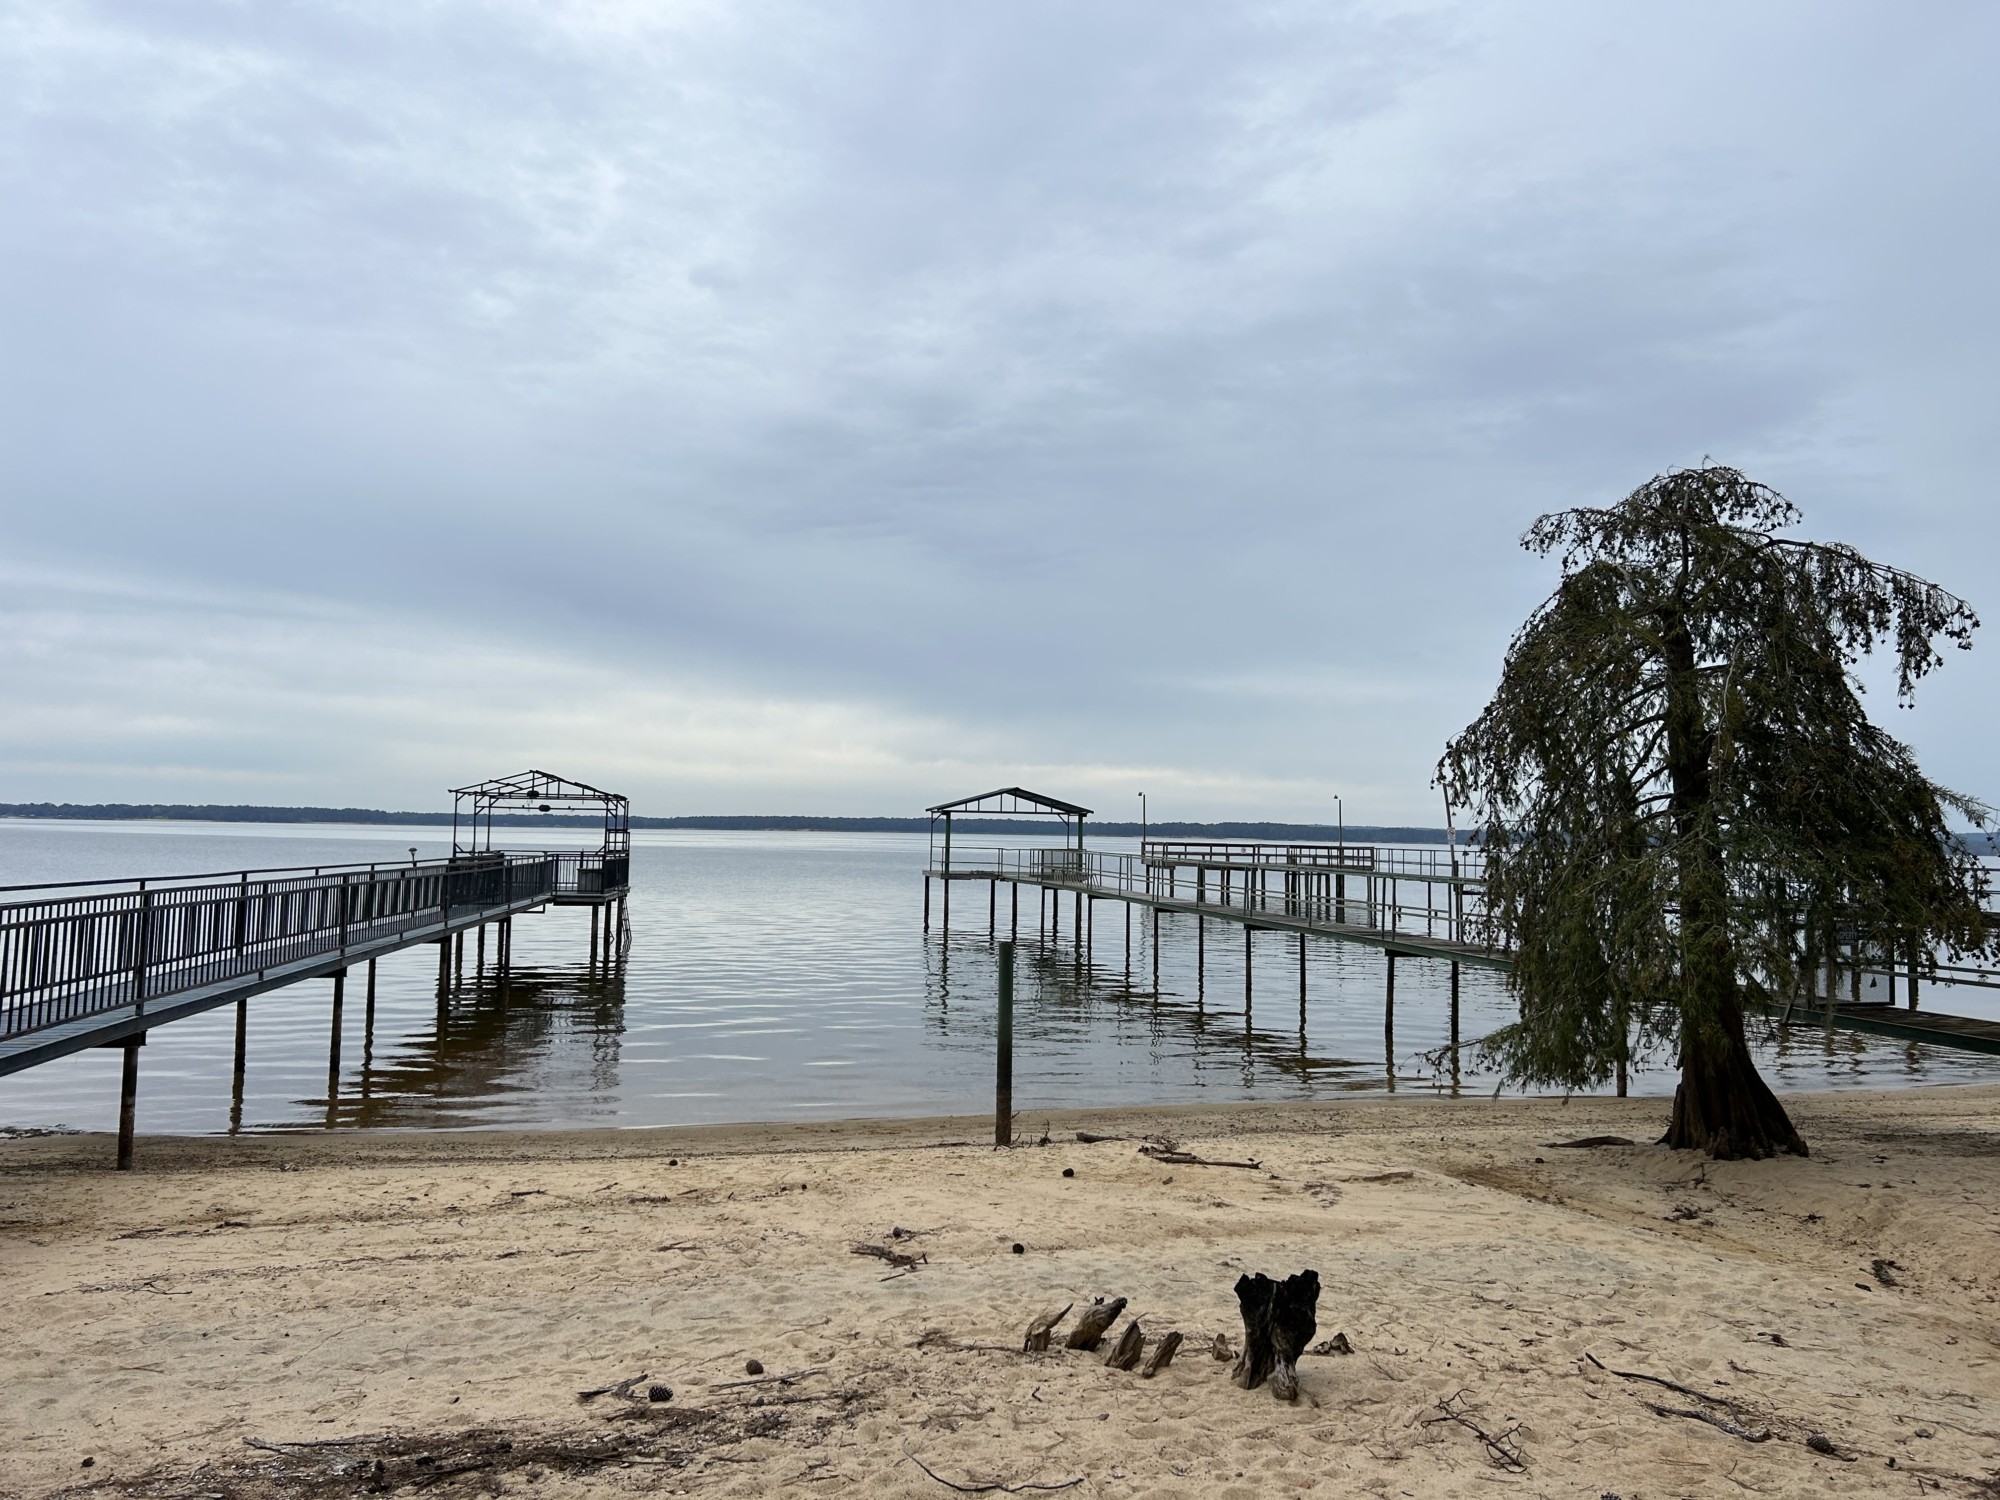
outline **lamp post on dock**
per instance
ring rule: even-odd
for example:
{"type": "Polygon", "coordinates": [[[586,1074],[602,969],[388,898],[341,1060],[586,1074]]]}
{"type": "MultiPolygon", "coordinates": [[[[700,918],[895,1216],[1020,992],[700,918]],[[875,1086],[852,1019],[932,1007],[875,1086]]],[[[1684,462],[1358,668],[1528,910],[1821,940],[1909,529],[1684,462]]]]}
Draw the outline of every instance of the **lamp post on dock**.
{"type": "Polygon", "coordinates": [[[1147,794],[1141,791],[1136,794],[1141,802],[1142,814],[1142,849],[1147,836],[1147,794]]]}

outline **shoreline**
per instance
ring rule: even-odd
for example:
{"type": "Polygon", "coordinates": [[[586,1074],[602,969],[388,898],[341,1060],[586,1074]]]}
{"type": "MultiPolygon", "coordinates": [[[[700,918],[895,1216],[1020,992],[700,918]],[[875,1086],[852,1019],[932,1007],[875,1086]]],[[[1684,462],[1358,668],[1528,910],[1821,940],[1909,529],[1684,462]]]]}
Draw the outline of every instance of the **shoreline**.
{"type": "MultiPolygon", "coordinates": [[[[135,1136],[136,1173],[268,1166],[278,1159],[353,1165],[465,1161],[608,1160],[678,1154],[732,1156],[758,1153],[992,1147],[993,1115],[989,1114],[865,1115],[813,1121],[773,1119],[663,1125],[317,1129],[309,1126],[251,1133],[135,1136]]],[[[1034,1146],[1045,1131],[1057,1143],[1078,1131],[1139,1136],[1176,1130],[1217,1137],[1319,1128],[1347,1111],[1440,1115],[1451,1122],[1467,1111],[1549,1111],[1557,1118],[1593,1118],[1600,1108],[1632,1126],[1631,1115],[1655,1108],[1664,1134],[1673,1094],[1597,1095],[1397,1095],[1359,1092],[1330,1099],[1230,1101],[1018,1110],[1012,1150],[1034,1146]]],[[[22,1167],[92,1169],[101,1154],[108,1168],[116,1137],[111,1131],[29,1129],[18,1135],[0,1134],[0,1178],[22,1167]]],[[[1802,1126],[1818,1104],[1988,1094],[2000,1114],[2000,1082],[1944,1081],[1781,1092],[1779,1098],[1802,1126]]]]}
{"type": "Polygon", "coordinates": [[[1973,1497],[2000,1453],[2000,1084],[1792,1095],[1813,1158],[1720,1163],[1646,1144],[1666,1123],[1664,1099],[1381,1099],[1053,1111],[1019,1121],[1016,1150],[994,1150],[989,1116],[601,1130],[142,1138],[138,1172],[115,1173],[105,1135],[0,1140],[0,1285],[11,1305],[0,1423],[0,1494],[249,1499],[298,1495],[824,1495],[941,1496],[951,1484],[1067,1484],[1080,1495],[1249,1499],[1277,1493],[1464,1495],[1515,1482],[1547,1493],[1872,1495],[1904,1489],[1973,1497]],[[1240,1335],[1235,1278],[1319,1271],[1318,1338],[1344,1333],[1355,1353],[1302,1359],[1297,1404],[1234,1388],[1206,1345],[1240,1335]],[[1095,1297],[1127,1297],[1149,1340],[1181,1331],[1181,1354],[1152,1381],[1079,1351],[1018,1352],[1031,1317],[1095,1297]],[[656,1403],[577,1394],[638,1376],[675,1394],[656,1403]],[[1518,1448],[1526,1469],[1502,1466],[1442,1402],[1518,1448]],[[1694,1405],[1770,1437],[1754,1442],[1685,1415],[1694,1405]],[[1146,1136],[1170,1136],[1187,1159],[1143,1154],[1146,1136]],[[1702,1394],[1681,1397],[1615,1372],[1643,1373],[1702,1394]]]}

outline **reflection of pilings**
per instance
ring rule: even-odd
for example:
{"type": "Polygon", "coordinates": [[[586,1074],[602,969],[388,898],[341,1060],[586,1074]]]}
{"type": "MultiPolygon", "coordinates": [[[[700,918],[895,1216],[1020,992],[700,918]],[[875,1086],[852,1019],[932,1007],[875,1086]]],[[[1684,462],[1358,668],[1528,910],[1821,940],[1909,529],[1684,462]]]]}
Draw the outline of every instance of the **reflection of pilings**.
{"type": "Polygon", "coordinates": [[[614,1087],[624,997],[623,968],[586,965],[558,971],[518,968],[504,986],[497,975],[440,996],[435,1032],[411,1037],[368,1075],[363,1091],[343,1098],[329,1123],[345,1127],[385,1128],[439,1123],[438,1107],[456,1100],[483,1101],[521,1091],[516,1077],[556,1038],[572,1039],[588,1047],[594,1075],[593,1092],[614,1087]]]}
{"type": "MultiPolygon", "coordinates": [[[[1069,953],[1017,949],[1014,1027],[1017,1045],[1048,1036],[1052,1027],[1065,1034],[1080,1022],[1088,1024],[1091,1006],[1105,1006],[1110,1014],[1121,1013],[1123,1001],[1143,995],[1150,1002],[1143,1013],[1125,1012],[1134,1021],[1142,1013],[1154,1034],[1171,1027],[1194,1040],[1197,1056],[1234,1056],[1261,1071],[1306,1082],[1342,1074],[1358,1079],[1361,1072],[1373,1073],[1373,1065],[1365,1060],[1311,1054],[1304,1027],[1273,1031],[1248,1025],[1217,1034],[1202,1009],[1157,988],[1149,993],[1123,987],[1116,972],[1078,975],[1069,953]]],[[[931,1024],[949,1031],[940,974],[944,966],[941,957],[931,975],[931,1024]]],[[[982,1057],[991,1045],[991,1033],[984,1033],[978,1042],[982,1057]]]]}

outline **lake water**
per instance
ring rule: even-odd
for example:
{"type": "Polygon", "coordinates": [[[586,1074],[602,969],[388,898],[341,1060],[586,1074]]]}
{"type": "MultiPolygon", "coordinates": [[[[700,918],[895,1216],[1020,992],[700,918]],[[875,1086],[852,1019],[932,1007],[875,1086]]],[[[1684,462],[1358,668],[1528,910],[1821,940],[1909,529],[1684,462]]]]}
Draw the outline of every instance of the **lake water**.
{"type": "MultiPolygon", "coordinates": [[[[924,836],[642,831],[633,836],[632,944],[622,972],[606,979],[586,966],[590,912],[563,908],[517,919],[511,984],[468,981],[440,1015],[434,948],[415,948],[380,961],[373,1039],[364,1034],[361,971],[350,975],[338,1089],[328,1091],[330,982],[307,982],[252,1000],[241,1129],[616,1126],[990,1111],[996,977],[984,884],[956,883],[952,934],[922,933],[924,836]]],[[[1447,1041],[1447,967],[1438,961],[1399,960],[1393,1046],[1385,1045],[1381,954],[1324,939],[1310,943],[1303,1008],[1294,938],[1256,934],[1252,1002],[1245,1014],[1243,932],[1212,923],[1199,980],[1193,918],[1163,919],[1159,995],[1151,994],[1150,923],[1134,913],[1127,983],[1123,906],[1097,905],[1093,967],[1078,962],[1066,903],[1060,942],[1037,942],[1036,891],[1022,889],[1014,1099],[1027,1129],[1037,1109],[1121,1103],[1312,1099],[1359,1093],[1451,1091],[1454,1081],[1425,1057],[1447,1041]]],[[[0,821],[0,883],[167,874],[443,855],[438,828],[0,821]]],[[[1761,1066],[1780,1090],[1932,1084],[2000,1078],[2000,1059],[1805,1028],[1759,1043],[1761,1066]]],[[[140,1132],[203,1134],[231,1129],[233,1006],[155,1030],[141,1055],[140,1132]]],[[[118,1053],[98,1050],[0,1079],[0,1127],[115,1128],[118,1053]]],[[[1462,970],[1461,1036],[1469,1041],[1508,1019],[1510,1008],[1498,974],[1462,970]]],[[[2000,1014],[1986,995],[1927,989],[1926,1005],[1963,1014],[2000,1014]]],[[[1633,1073],[1633,1092],[1671,1093],[1674,1075],[1657,1059],[1633,1073]]],[[[576,846],[584,831],[554,830],[518,847],[576,846]]],[[[1468,1062],[1456,1087],[1490,1093],[1495,1082],[1468,1062]]],[[[1000,887],[998,923],[1006,932],[1008,889],[1000,887]]]]}

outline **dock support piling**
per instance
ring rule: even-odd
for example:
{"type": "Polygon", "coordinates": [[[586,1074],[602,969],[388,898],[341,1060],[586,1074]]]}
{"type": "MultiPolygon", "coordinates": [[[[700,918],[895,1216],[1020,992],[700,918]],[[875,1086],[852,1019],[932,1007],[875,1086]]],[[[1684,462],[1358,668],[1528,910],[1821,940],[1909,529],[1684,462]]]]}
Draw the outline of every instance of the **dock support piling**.
{"type": "Polygon", "coordinates": [[[997,877],[989,880],[989,942],[993,941],[997,934],[997,877]]]}
{"type": "Polygon", "coordinates": [[[140,1033],[123,1041],[116,1170],[128,1171],[133,1169],[139,1048],[144,1044],[145,1034],[140,1033]]]}
{"type": "Polygon", "coordinates": [[[930,929],[931,899],[931,877],[927,872],[924,877],[923,906],[923,920],[922,931],[927,934],[930,929]]]}
{"type": "Polygon", "coordinates": [[[483,975],[485,969],[486,949],[486,934],[487,924],[482,922],[477,926],[475,969],[475,975],[483,975]]]}
{"type": "Polygon", "coordinates": [[[1394,1022],[1396,955],[1394,951],[1387,951],[1384,1025],[1385,1023],[1385,1061],[1390,1089],[1394,1087],[1394,1022]]]}
{"type": "Polygon", "coordinates": [[[1013,1030],[1014,942],[1007,940],[998,945],[998,994],[995,1103],[995,1147],[1011,1146],[1013,1030]]]}
{"type": "Polygon", "coordinates": [[[1299,997],[1301,1022],[1303,1028],[1306,1009],[1307,991],[1307,953],[1306,936],[1302,931],[1298,936],[1299,997]]]}
{"type": "Polygon", "coordinates": [[[1019,886],[1017,881],[1010,881],[1010,942],[1018,942],[1018,909],[1019,905],[1018,894],[1019,886]]]}
{"type": "Polygon", "coordinates": [[[593,904],[590,908],[590,930],[588,964],[594,968],[598,957],[600,916],[599,908],[593,904]]]}
{"type": "Polygon", "coordinates": [[[235,1134],[240,1131],[243,1105],[247,1046],[247,998],[237,1000],[235,1008],[234,1049],[233,1055],[231,1108],[229,1133],[235,1134]]]}
{"type": "Polygon", "coordinates": [[[1127,986],[1129,990],[1131,968],[1131,939],[1132,935],[1131,904],[1128,900],[1124,905],[1124,972],[1127,986]]]}
{"type": "Polygon", "coordinates": [[[375,1027],[377,988],[376,959],[370,959],[367,966],[364,1014],[364,1050],[361,1081],[363,1096],[367,1095],[372,1064],[373,1034],[375,1027]]]}
{"type": "Polygon", "coordinates": [[[442,1003],[449,991],[450,981],[450,940],[448,936],[442,936],[438,939],[439,953],[439,966],[437,987],[438,997],[442,1003]]]}
{"type": "Polygon", "coordinates": [[[329,1111],[337,1093],[340,1068],[346,970],[335,970],[333,979],[329,1048],[328,1095],[329,1111]]]}
{"type": "Polygon", "coordinates": [[[1160,910],[1157,906],[1152,909],[1151,953],[1153,998],[1156,1006],[1159,1000],[1160,982],[1160,910]]]}
{"type": "Polygon", "coordinates": [[[1913,937],[1909,944],[1907,992],[1909,1010],[1914,1011],[1919,1008],[1919,948],[1917,939],[1913,937]]]}
{"type": "Polygon", "coordinates": [[[1248,1024],[1252,1007],[1252,939],[1254,929],[1246,923],[1244,928],[1245,940],[1245,959],[1244,992],[1246,1027],[1248,1024]]]}

